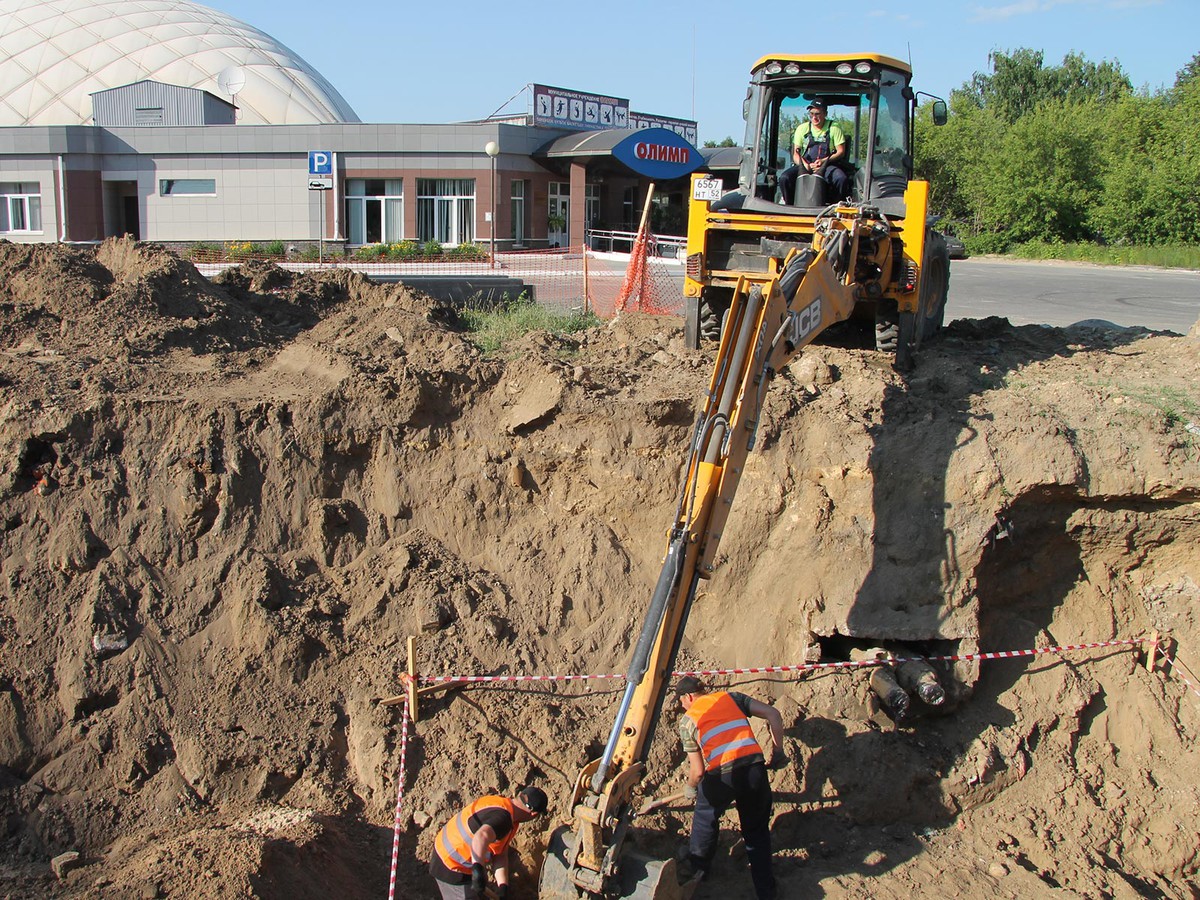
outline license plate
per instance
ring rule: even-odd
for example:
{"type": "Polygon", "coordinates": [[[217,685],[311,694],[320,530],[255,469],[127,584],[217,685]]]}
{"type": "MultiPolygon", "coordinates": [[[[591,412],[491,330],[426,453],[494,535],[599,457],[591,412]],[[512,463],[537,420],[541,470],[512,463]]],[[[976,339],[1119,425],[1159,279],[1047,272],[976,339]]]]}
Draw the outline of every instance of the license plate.
{"type": "Polygon", "coordinates": [[[693,199],[707,201],[715,201],[720,199],[724,193],[723,183],[720,179],[710,178],[702,178],[693,181],[693,199]]]}

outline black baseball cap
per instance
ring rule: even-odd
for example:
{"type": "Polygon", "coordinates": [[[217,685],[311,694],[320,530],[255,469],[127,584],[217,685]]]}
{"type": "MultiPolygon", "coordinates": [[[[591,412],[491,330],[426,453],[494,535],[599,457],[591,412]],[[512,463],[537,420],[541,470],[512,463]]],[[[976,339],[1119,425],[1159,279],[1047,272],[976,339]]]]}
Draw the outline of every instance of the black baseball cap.
{"type": "Polygon", "coordinates": [[[827,102],[819,96],[811,101],[807,108],[811,110],[814,109],[827,110],[827,102]]]}
{"type": "Polygon", "coordinates": [[[683,676],[675,685],[674,692],[676,697],[680,697],[685,694],[694,693],[703,693],[705,689],[702,683],[694,677],[690,676],[683,676]]]}
{"type": "Polygon", "coordinates": [[[548,798],[544,791],[534,786],[528,786],[519,791],[518,798],[524,806],[532,812],[539,815],[545,813],[548,806],[548,798]]]}

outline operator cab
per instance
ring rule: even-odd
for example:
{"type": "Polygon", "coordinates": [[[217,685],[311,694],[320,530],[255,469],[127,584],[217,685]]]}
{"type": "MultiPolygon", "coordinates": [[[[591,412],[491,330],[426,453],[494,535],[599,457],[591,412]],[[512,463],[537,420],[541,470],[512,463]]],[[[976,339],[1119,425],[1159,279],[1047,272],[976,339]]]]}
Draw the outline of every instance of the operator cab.
{"type": "Polygon", "coordinates": [[[916,98],[909,84],[912,72],[905,63],[879,55],[865,55],[861,58],[816,56],[763,58],[755,67],[744,109],[747,130],[739,176],[739,197],[727,196],[719,205],[782,214],[814,215],[828,204],[841,198],[853,202],[869,201],[902,216],[904,192],[912,175],[912,123],[916,98]],[[841,167],[850,178],[849,198],[829,196],[828,184],[797,191],[793,204],[784,204],[779,188],[779,175],[793,164],[792,147],[796,127],[808,120],[808,106],[818,98],[827,104],[826,128],[835,123],[846,138],[847,154],[841,167]]]}

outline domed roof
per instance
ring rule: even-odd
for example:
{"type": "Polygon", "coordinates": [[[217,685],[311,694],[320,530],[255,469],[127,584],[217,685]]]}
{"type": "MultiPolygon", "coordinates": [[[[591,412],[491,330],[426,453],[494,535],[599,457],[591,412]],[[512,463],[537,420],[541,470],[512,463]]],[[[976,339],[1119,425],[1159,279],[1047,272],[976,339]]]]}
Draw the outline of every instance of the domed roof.
{"type": "Polygon", "coordinates": [[[301,124],[359,122],[359,118],[334,87],[311,66],[272,37],[228,15],[187,0],[0,0],[0,125],[55,125],[90,124],[92,112],[91,93],[146,79],[208,91],[225,100],[232,99],[224,87],[241,85],[236,94],[238,124],[301,124]]]}

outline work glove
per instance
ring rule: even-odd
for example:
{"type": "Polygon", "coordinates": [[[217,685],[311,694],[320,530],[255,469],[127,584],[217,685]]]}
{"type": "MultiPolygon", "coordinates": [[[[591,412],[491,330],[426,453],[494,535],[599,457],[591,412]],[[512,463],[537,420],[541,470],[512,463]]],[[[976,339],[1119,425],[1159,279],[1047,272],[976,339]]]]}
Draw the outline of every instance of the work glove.
{"type": "Polygon", "coordinates": [[[684,799],[690,802],[694,802],[696,800],[698,792],[697,787],[689,784],[684,787],[683,794],[684,799]]]}
{"type": "Polygon", "coordinates": [[[479,863],[475,863],[472,867],[471,876],[471,884],[472,888],[477,894],[481,895],[486,887],[488,879],[485,866],[479,863]]]}
{"type": "Polygon", "coordinates": [[[785,768],[788,762],[787,756],[783,749],[776,747],[773,752],[768,767],[771,770],[776,771],[785,768]]]}
{"type": "Polygon", "coordinates": [[[496,886],[496,895],[499,900],[506,900],[509,888],[508,884],[501,884],[496,886]]]}

